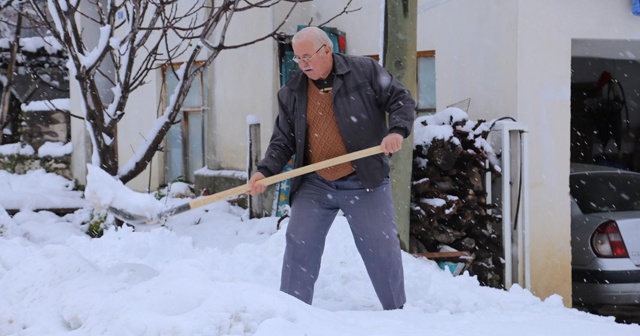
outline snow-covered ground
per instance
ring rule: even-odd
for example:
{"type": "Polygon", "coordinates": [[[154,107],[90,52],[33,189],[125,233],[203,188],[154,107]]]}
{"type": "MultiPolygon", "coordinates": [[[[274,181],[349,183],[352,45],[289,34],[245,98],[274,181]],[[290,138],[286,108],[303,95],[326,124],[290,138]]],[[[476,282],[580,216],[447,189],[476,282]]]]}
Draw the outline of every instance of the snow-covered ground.
{"type": "MultiPolygon", "coordinates": [[[[279,291],[280,268],[285,242],[286,219],[278,231],[278,218],[247,219],[246,211],[222,201],[177,215],[160,224],[108,229],[101,238],[91,238],[86,233],[93,209],[103,212],[110,205],[137,214],[152,217],[163,210],[189,201],[172,196],[159,201],[150,195],[134,192],[94,166],[89,166],[88,184],[84,193],[73,190],[73,182],[39,169],[20,176],[0,171],[0,335],[261,335],[265,336],[302,335],[481,335],[617,335],[640,335],[640,325],[617,324],[613,318],[597,316],[564,307],[559,296],[540,299],[516,285],[507,291],[478,286],[476,279],[466,274],[454,277],[450,272],[441,270],[436,263],[407,254],[403,256],[408,301],[403,310],[389,311],[382,310],[354,244],[345,218],[339,216],[330,231],[313,305],[309,306],[279,291]],[[83,208],[72,214],[60,217],[49,212],[32,210],[50,208],[83,208]],[[21,209],[12,218],[4,209],[21,209]]],[[[466,119],[466,112],[448,109],[429,118],[430,128],[416,123],[414,143],[426,144],[435,138],[450,138],[453,130],[449,122],[466,119]]],[[[48,155],[67,155],[70,149],[60,146],[47,149],[48,155]]],[[[174,184],[169,196],[184,193],[186,184],[174,184]]],[[[484,141],[477,142],[491,157],[493,152],[484,141]]],[[[1,146],[0,151],[19,152],[22,148],[1,146]]]]}
{"type": "MultiPolygon", "coordinates": [[[[264,336],[303,335],[483,335],[617,335],[640,336],[640,325],[617,324],[612,317],[599,317],[563,307],[561,297],[553,296],[542,300],[516,285],[509,291],[481,287],[468,273],[455,277],[432,262],[407,254],[403,255],[408,301],[403,310],[383,312],[375,295],[344,218],[338,216],[330,232],[313,306],[308,306],[279,291],[279,276],[285,241],[286,219],[281,230],[276,230],[277,218],[246,220],[245,211],[222,201],[178,215],[161,225],[107,230],[102,238],[93,239],[84,233],[87,228],[81,224],[91,216],[89,207],[62,218],[47,212],[33,213],[28,206],[11,218],[0,206],[0,335],[260,335],[264,336]]],[[[0,176],[0,205],[32,204],[38,197],[40,206],[65,199],[70,205],[84,202],[54,175],[40,172],[19,176],[5,173],[0,176]],[[43,201],[43,192],[35,186],[49,186],[43,201]]],[[[122,185],[98,178],[94,183],[95,189],[135,202],[138,194],[141,202],[149,202],[147,195],[126,192],[122,185]]],[[[170,199],[172,205],[184,200],[170,199]]]]}

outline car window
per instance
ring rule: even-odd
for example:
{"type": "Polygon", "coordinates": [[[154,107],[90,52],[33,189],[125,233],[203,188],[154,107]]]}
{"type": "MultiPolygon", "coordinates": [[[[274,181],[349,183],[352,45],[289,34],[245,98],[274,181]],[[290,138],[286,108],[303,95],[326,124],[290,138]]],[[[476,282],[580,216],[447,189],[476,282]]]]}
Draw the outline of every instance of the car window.
{"type": "Polygon", "coordinates": [[[583,213],[611,212],[640,210],[640,175],[613,172],[611,173],[594,173],[572,174],[570,177],[570,191],[578,206],[583,213]]]}

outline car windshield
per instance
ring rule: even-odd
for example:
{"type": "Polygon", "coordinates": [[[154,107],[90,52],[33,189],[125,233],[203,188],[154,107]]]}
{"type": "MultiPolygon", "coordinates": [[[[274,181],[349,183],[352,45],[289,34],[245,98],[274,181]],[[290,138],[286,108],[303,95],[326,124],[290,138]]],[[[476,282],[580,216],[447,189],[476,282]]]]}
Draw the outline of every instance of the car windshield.
{"type": "Polygon", "coordinates": [[[570,191],[572,196],[576,201],[578,206],[583,213],[611,212],[640,210],[640,175],[614,172],[608,173],[590,173],[574,174],[570,176],[570,191]]]}

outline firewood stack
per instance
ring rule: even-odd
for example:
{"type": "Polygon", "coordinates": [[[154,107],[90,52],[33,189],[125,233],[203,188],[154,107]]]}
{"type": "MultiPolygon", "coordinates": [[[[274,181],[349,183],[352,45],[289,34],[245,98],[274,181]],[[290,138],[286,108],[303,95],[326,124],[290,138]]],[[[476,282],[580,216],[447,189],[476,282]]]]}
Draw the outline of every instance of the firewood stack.
{"type": "Polygon", "coordinates": [[[414,157],[412,177],[411,240],[410,252],[415,253],[435,252],[456,250],[469,252],[473,257],[468,269],[469,273],[477,278],[481,285],[503,289],[503,250],[500,234],[500,218],[490,211],[493,206],[487,203],[487,193],[484,185],[485,173],[490,170],[494,179],[500,176],[493,150],[486,140],[490,130],[490,125],[484,121],[473,122],[468,120],[466,112],[454,108],[450,108],[431,116],[418,118],[415,123],[414,157]]]}

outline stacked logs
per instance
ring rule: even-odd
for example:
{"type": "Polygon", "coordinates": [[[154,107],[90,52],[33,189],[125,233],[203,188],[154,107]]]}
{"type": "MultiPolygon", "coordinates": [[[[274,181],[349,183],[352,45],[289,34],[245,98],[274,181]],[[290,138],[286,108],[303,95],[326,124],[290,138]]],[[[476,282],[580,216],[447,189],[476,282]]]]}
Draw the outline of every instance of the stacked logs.
{"type": "Polygon", "coordinates": [[[490,130],[489,126],[485,121],[471,122],[466,117],[466,113],[461,110],[446,109],[442,112],[446,118],[437,115],[416,120],[416,138],[414,150],[410,243],[410,252],[419,253],[457,250],[469,252],[474,258],[468,268],[469,275],[476,276],[481,285],[503,289],[503,251],[500,233],[500,218],[491,211],[494,206],[487,203],[487,193],[484,183],[486,173],[490,170],[494,179],[500,176],[493,151],[486,140],[490,130]],[[438,136],[421,142],[420,136],[425,133],[420,127],[436,127],[438,136]],[[449,134],[445,131],[443,136],[443,130],[450,129],[449,134]]]}

